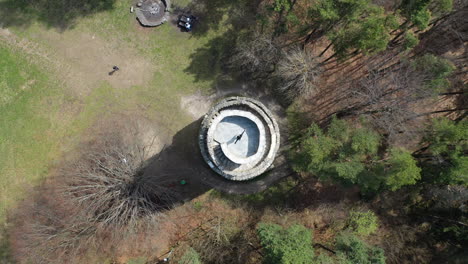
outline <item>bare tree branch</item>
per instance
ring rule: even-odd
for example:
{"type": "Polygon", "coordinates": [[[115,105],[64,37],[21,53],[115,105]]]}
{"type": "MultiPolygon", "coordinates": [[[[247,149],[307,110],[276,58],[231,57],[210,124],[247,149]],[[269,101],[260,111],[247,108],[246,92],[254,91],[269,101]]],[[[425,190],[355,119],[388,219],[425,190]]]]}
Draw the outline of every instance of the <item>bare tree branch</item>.
{"type": "Polygon", "coordinates": [[[292,98],[299,96],[310,94],[316,90],[316,86],[317,80],[321,73],[321,68],[315,58],[299,47],[294,48],[282,53],[282,57],[278,64],[275,74],[280,80],[280,84],[278,88],[281,92],[292,98]]]}

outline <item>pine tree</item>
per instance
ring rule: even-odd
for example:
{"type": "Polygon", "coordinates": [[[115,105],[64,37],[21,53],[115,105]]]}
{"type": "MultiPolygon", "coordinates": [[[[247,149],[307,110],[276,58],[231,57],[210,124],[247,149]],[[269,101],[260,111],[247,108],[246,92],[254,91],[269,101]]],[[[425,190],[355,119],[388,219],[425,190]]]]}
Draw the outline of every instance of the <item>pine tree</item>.
{"type": "Polygon", "coordinates": [[[266,254],[265,259],[265,263],[276,264],[307,264],[311,263],[314,257],[314,251],[312,245],[312,235],[311,231],[301,225],[294,225],[288,228],[284,229],[280,226],[275,224],[260,223],[257,229],[258,235],[266,254]]]}
{"type": "Polygon", "coordinates": [[[468,121],[464,120],[457,123],[446,118],[434,119],[423,142],[428,145],[424,154],[417,154],[422,160],[423,170],[423,174],[429,181],[446,184],[459,184],[468,185],[468,158],[466,155],[468,152],[468,121]]]}
{"type": "Polygon", "coordinates": [[[409,151],[402,149],[395,148],[390,150],[390,157],[386,163],[389,168],[386,172],[386,185],[392,190],[396,190],[400,188],[405,185],[411,185],[416,183],[421,177],[421,169],[417,165],[417,163],[409,151]]]}
{"type": "Polygon", "coordinates": [[[311,125],[297,142],[293,150],[293,169],[299,172],[307,172],[324,180],[331,179],[347,184],[356,184],[361,187],[361,192],[374,192],[382,188],[396,190],[405,185],[414,184],[420,179],[420,170],[414,159],[408,151],[401,149],[390,149],[388,159],[384,159],[385,153],[378,154],[382,144],[380,135],[373,130],[364,126],[357,128],[351,126],[345,121],[333,117],[327,130],[323,130],[315,124],[311,125]]]}

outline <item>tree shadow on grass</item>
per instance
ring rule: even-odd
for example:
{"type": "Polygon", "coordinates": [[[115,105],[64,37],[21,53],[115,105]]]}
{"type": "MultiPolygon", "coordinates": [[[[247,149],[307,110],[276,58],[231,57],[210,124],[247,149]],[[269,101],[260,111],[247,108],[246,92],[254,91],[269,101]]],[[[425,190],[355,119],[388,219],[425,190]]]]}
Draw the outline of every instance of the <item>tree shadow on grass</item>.
{"type": "Polygon", "coordinates": [[[196,82],[205,81],[214,81],[225,71],[225,65],[229,59],[229,55],[235,44],[236,36],[235,34],[231,34],[231,31],[230,31],[218,37],[212,39],[204,46],[195,50],[190,56],[191,64],[183,71],[186,73],[194,76],[196,82]]]}
{"type": "Polygon", "coordinates": [[[190,5],[178,11],[181,13],[195,15],[198,19],[193,28],[193,30],[190,34],[196,38],[205,36],[210,31],[221,31],[221,35],[211,39],[206,45],[196,50],[190,57],[191,63],[185,70],[186,73],[191,74],[195,76],[196,81],[205,81],[216,80],[223,71],[235,46],[235,43],[239,36],[245,32],[245,30],[255,26],[256,20],[256,12],[260,1],[232,0],[194,0],[190,5]]]}
{"type": "Polygon", "coordinates": [[[254,20],[256,15],[255,11],[261,1],[257,0],[193,0],[189,5],[182,7],[174,6],[174,13],[179,14],[190,14],[195,16],[199,19],[195,24],[191,33],[194,37],[201,37],[206,35],[211,30],[219,30],[225,28],[238,28],[248,26],[248,23],[254,20]]]}
{"type": "Polygon", "coordinates": [[[56,28],[61,31],[64,31],[73,27],[79,18],[114,9],[116,0],[4,0],[0,2],[0,25],[7,26],[28,26],[37,21],[43,23],[50,28],[56,28]]]}

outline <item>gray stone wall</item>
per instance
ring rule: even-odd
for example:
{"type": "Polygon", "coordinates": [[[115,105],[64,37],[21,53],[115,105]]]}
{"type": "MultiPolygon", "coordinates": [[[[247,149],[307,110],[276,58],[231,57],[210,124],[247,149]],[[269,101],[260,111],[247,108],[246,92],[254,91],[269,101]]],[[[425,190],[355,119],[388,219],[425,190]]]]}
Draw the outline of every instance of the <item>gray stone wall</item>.
{"type": "Polygon", "coordinates": [[[144,26],[153,27],[158,26],[168,21],[170,16],[169,12],[170,8],[170,0],[141,0],[137,1],[142,5],[139,7],[137,6],[135,10],[136,16],[139,22],[144,26]],[[157,3],[160,7],[162,11],[157,14],[153,15],[148,10],[153,3],[157,3]]]}
{"type": "Polygon", "coordinates": [[[216,172],[227,179],[237,181],[243,181],[252,179],[267,171],[271,166],[274,160],[280,144],[280,134],[278,124],[269,110],[261,103],[256,100],[244,97],[230,97],[224,99],[213,106],[203,119],[199,133],[199,143],[201,154],[208,165],[216,172]],[[256,116],[263,124],[266,129],[265,134],[265,150],[263,156],[253,163],[246,166],[220,166],[222,157],[222,152],[216,151],[216,148],[219,144],[213,141],[212,137],[208,136],[209,128],[213,125],[213,121],[222,111],[229,110],[236,110],[236,109],[248,111],[256,116]]]}

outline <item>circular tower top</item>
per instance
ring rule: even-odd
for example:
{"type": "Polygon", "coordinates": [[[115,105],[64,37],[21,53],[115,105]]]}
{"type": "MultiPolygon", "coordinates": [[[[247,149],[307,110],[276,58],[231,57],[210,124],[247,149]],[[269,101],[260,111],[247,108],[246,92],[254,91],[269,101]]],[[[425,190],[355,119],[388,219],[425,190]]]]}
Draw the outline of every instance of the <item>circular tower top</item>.
{"type": "Polygon", "coordinates": [[[244,97],[230,97],[221,101],[211,108],[205,116],[200,129],[199,138],[200,149],[203,157],[211,169],[227,179],[238,181],[250,180],[263,173],[272,165],[277,151],[279,147],[280,138],[278,126],[271,113],[263,104],[256,100],[244,97]]]}

